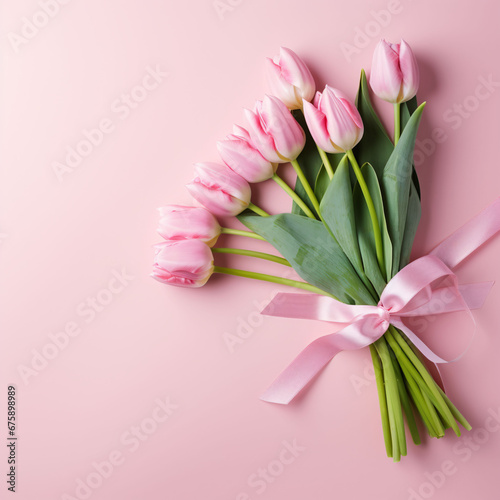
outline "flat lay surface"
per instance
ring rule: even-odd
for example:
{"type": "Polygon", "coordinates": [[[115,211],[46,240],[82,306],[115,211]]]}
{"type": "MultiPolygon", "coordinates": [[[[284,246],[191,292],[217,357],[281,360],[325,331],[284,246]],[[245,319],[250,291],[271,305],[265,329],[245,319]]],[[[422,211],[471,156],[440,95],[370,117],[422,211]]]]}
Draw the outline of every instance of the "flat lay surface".
{"type": "MultiPolygon", "coordinates": [[[[423,214],[412,255],[419,258],[499,196],[500,172],[497,161],[500,96],[500,69],[497,62],[499,4],[484,0],[468,3],[397,0],[319,1],[280,0],[106,1],[19,0],[1,5],[2,67],[0,86],[0,204],[0,300],[4,341],[0,350],[1,416],[7,413],[7,387],[15,386],[17,411],[17,498],[24,500],[81,499],[276,499],[383,498],[387,500],[497,498],[500,439],[499,352],[498,284],[476,314],[475,341],[462,358],[441,368],[447,392],[474,427],[459,438],[447,431],[445,439],[426,439],[397,465],[385,457],[376,386],[368,350],[340,353],[307,391],[287,407],[258,400],[275,377],[311,340],[330,331],[327,323],[262,316],[258,313],[283,286],[217,275],[200,290],[166,287],[150,278],[153,245],[158,242],[156,208],[167,203],[192,204],[185,186],[192,179],[194,162],[218,160],[216,142],[231,132],[233,123],[244,124],[243,111],[269,91],[264,78],[264,60],[277,54],[280,46],[290,47],[308,64],[320,89],[330,83],[354,100],[362,67],[369,73],[373,50],[380,38],[409,41],[421,68],[418,102],[426,101],[414,158],[421,182],[423,214]]],[[[452,357],[464,347],[475,326],[461,317],[447,316],[414,325],[436,350],[452,357]]],[[[461,283],[500,280],[498,237],[456,269],[461,283]]],[[[289,209],[290,199],[265,184],[261,203],[270,213],[289,209]]],[[[392,106],[374,101],[392,133],[392,106]]],[[[250,249],[269,251],[261,241],[242,242],[250,249]]],[[[7,473],[7,450],[0,459],[7,473]]],[[[258,269],[277,269],[270,262],[258,269]]]]}

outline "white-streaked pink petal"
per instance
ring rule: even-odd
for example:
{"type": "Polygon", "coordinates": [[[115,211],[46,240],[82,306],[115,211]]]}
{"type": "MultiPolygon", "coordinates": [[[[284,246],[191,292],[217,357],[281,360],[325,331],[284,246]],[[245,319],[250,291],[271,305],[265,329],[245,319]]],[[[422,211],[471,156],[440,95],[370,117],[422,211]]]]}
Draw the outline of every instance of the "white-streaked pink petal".
{"type": "Polygon", "coordinates": [[[415,96],[418,90],[420,81],[418,64],[417,63],[411,48],[404,40],[401,40],[399,56],[400,60],[399,61],[403,79],[402,97],[401,102],[406,102],[415,96]]]}
{"type": "Polygon", "coordinates": [[[330,140],[327,128],[326,120],[326,116],[312,104],[308,102],[304,102],[303,111],[309,131],[317,145],[322,149],[330,153],[334,153],[338,152],[333,146],[330,140]]]}
{"type": "Polygon", "coordinates": [[[268,134],[272,136],[274,141],[275,147],[280,159],[279,163],[295,160],[302,150],[305,144],[305,136],[304,132],[287,107],[277,98],[273,96],[266,96],[263,102],[261,114],[261,118],[265,123],[268,134]]]}
{"type": "Polygon", "coordinates": [[[372,66],[370,74],[370,85],[376,95],[380,98],[389,102],[396,103],[401,97],[403,81],[403,77],[399,62],[399,51],[394,50],[385,40],[381,40],[376,47],[373,55],[372,66]]]}

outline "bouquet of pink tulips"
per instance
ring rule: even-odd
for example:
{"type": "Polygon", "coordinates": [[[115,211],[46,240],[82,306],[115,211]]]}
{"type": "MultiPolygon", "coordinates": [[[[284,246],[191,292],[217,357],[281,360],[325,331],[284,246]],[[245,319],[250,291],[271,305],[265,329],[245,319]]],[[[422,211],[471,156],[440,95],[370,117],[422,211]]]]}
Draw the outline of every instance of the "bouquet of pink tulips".
{"type": "Polygon", "coordinates": [[[267,74],[271,93],[245,113],[247,127],[234,126],[233,133],[216,144],[222,163],[197,163],[193,181],[186,187],[201,207],[168,206],[160,209],[159,233],[166,241],[157,245],[152,276],[162,283],[195,288],[206,284],[213,272],[277,283],[302,290],[292,294],[281,294],[281,300],[262,313],[294,318],[306,318],[345,324],[343,330],[316,340],[278,377],[262,399],[283,405],[292,400],[339,351],[369,346],[376,376],[383,433],[387,455],[397,461],[407,453],[405,422],[414,444],[420,444],[418,419],[432,437],[442,437],[448,427],[460,436],[459,423],[467,430],[471,427],[432,377],[422,360],[427,348],[404,325],[403,318],[412,310],[424,307],[427,299],[450,275],[435,258],[416,268],[408,263],[421,212],[419,182],[412,162],[416,136],[425,103],[417,107],[416,94],[419,83],[418,65],[407,43],[393,44],[381,41],[375,49],[369,83],[374,95],[394,105],[394,134],[391,139],[372,106],[366,76],[362,71],[355,105],[343,92],[327,85],[321,94],[307,66],[292,50],[282,48],[276,60],[267,59],[267,74]],[[214,254],[229,253],[272,261],[293,268],[302,280],[297,280],[214,265],[214,254]],[[292,211],[271,215],[251,202],[251,183],[273,181],[291,197],[292,211]],[[268,241],[282,256],[238,248],[217,248],[219,234],[237,235],[268,241]],[[290,163],[297,175],[294,187],[284,181],[277,167],[290,163]],[[247,228],[243,229],[221,227],[215,216],[234,216],[247,228]],[[414,284],[429,274],[429,285],[414,284]]]}

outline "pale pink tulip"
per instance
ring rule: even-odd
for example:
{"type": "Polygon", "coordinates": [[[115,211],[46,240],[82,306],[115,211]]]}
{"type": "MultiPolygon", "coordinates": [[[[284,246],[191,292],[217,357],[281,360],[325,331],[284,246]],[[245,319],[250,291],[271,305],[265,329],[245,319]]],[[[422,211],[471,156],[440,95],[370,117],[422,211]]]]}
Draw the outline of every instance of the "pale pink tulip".
{"type": "Polygon", "coordinates": [[[316,86],[312,75],[306,64],[291,50],[287,48],[281,47],[279,56],[273,59],[267,58],[266,73],[269,86],[271,90],[271,94],[277,97],[290,109],[301,109],[303,100],[310,101],[314,98],[316,86]]]}
{"type": "Polygon", "coordinates": [[[370,84],[374,92],[379,98],[392,103],[401,103],[409,100],[416,95],[419,85],[419,70],[415,58],[409,45],[403,40],[398,44],[394,44],[381,40],[376,47],[373,56],[372,67],[370,77],[370,84]]]}
{"type": "Polygon", "coordinates": [[[278,165],[272,163],[265,159],[262,155],[251,143],[250,137],[247,131],[241,127],[234,126],[234,133],[227,136],[226,139],[217,143],[219,155],[226,165],[249,182],[254,183],[261,182],[271,178],[276,171],[278,165]]]}
{"type": "Polygon", "coordinates": [[[237,215],[247,208],[250,202],[251,190],[247,181],[228,167],[227,166],[215,163],[206,162],[195,165],[195,177],[191,183],[186,186],[192,196],[213,214],[221,216],[226,216],[237,215]]]}
{"type": "Polygon", "coordinates": [[[194,288],[203,286],[208,280],[212,274],[214,269],[213,256],[212,252],[206,244],[199,240],[183,240],[173,242],[171,241],[162,243],[155,246],[155,254],[152,277],[163,283],[177,286],[194,288]]]}
{"type": "Polygon", "coordinates": [[[286,163],[296,159],[301,152],[305,144],[305,136],[304,132],[284,103],[274,96],[266,96],[263,101],[257,101],[255,107],[254,111],[245,110],[245,114],[249,124],[248,130],[253,146],[257,148],[264,158],[273,163],[286,163]]]}
{"type": "Polygon", "coordinates": [[[349,151],[359,142],[363,135],[364,128],[361,117],[357,109],[351,101],[340,91],[327,86],[322,94],[317,92],[313,103],[304,102],[304,114],[310,132],[313,138],[319,147],[325,151],[331,153],[339,153],[349,151]]]}
{"type": "Polygon", "coordinates": [[[160,213],[160,219],[158,228],[158,232],[164,239],[173,241],[197,239],[211,247],[215,244],[221,232],[221,228],[216,218],[207,210],[201,207],[192,207],[173,205],[169,205],[158,209],[160,213]]]}

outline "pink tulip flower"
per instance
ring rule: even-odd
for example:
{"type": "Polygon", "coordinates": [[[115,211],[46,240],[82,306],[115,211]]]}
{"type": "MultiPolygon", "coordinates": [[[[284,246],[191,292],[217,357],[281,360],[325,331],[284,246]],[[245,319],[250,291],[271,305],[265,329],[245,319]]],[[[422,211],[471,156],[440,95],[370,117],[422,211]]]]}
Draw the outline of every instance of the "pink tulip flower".
{"type": "Polygon", "coordinates": [[[340,91],[327,86],[322,94],[317,92],[313,103],[304,102],[304,114],[309,130],[317,145],[326,152],[333,153],[341,153],[351,150],[359,142],[363,135],[364,129],[361,117],[357,109],[351,101],[340,91]]]}
{"type": "Polygon", "coordinates": [[[310,101],[313,99],[316,87],[315,82],[310,71],[304,62],[291,50],[287,48],[281,47],[279,56],[273,59],[267,58],[266,73],[269,86],[271,90],[271,94],[277,97],[290,109],[301,109],[303,100],[310,101]]]}
{"type": "Polygon", "coordinates": [[[257,101],[255,107],[254,111],[246,109],[245,113],[249,126],[248,131],[253,145],[257,148],[264,158],[273,163],[286,163],[295,160],[301,152],[305,144],[305,136],[304,132],[284,103],[276,97],[270,96],[266,96],[263,101],[257,101]]]}
{"type": "Polygon", "coordinates": [[[235,125],[234,133],[227,136],[226,139],[217,143],[218,152],[221,158],[227,166],[246,180],[252,183],[256,183],[264,181],[271,178],[276,171],[278,165],[272,163],[265,159],[259,151],[251,144],[251,140],[247,131],[241,127],[235,125]]]}
{"type": "Polygon", "coordinates": [[[177,286],[194,288],[203,286],[207,282],[214,270],[213,255],[210,249],[206,244],[199,240],[184,240],[180,241],[171,241],[162,243],[155,246],[155,254],[152,277],[163,283],[177,286]]]}
{"type": "Polygon", "coordinates": [[[158,229],[158,233],[167,240],[174,241],[197,239],[205,243],[211,247],[215,244],[221,232],[221,228],[216,218],[207,210],[201,207],[190,207],[174,205],[169,205],[158,209],[160,213],[160,219],[158,229]]]}
{"type": "Polygon", "coordinates": [[[213,214],[221,216],[233,216],[239,214],[249,206],[251,194],[251,190],[249,185],[246,180],[232,170],[227,166],[215,163],[206,162],[195,165],[195,177],[191,183],[186,186],[192,196],[213,214]]]}
{"type": "Polygon", "coordinates": [[[392,103],[399,103],[408,101],[416,95],[419,85],[419,69],[412,51],[409,45],[403,40],[398,44],[394,44],[381,40],[376,47],[374,52],[371,72],[370,77],[370,84],[374,92],[379,98],[392,103]]]}

